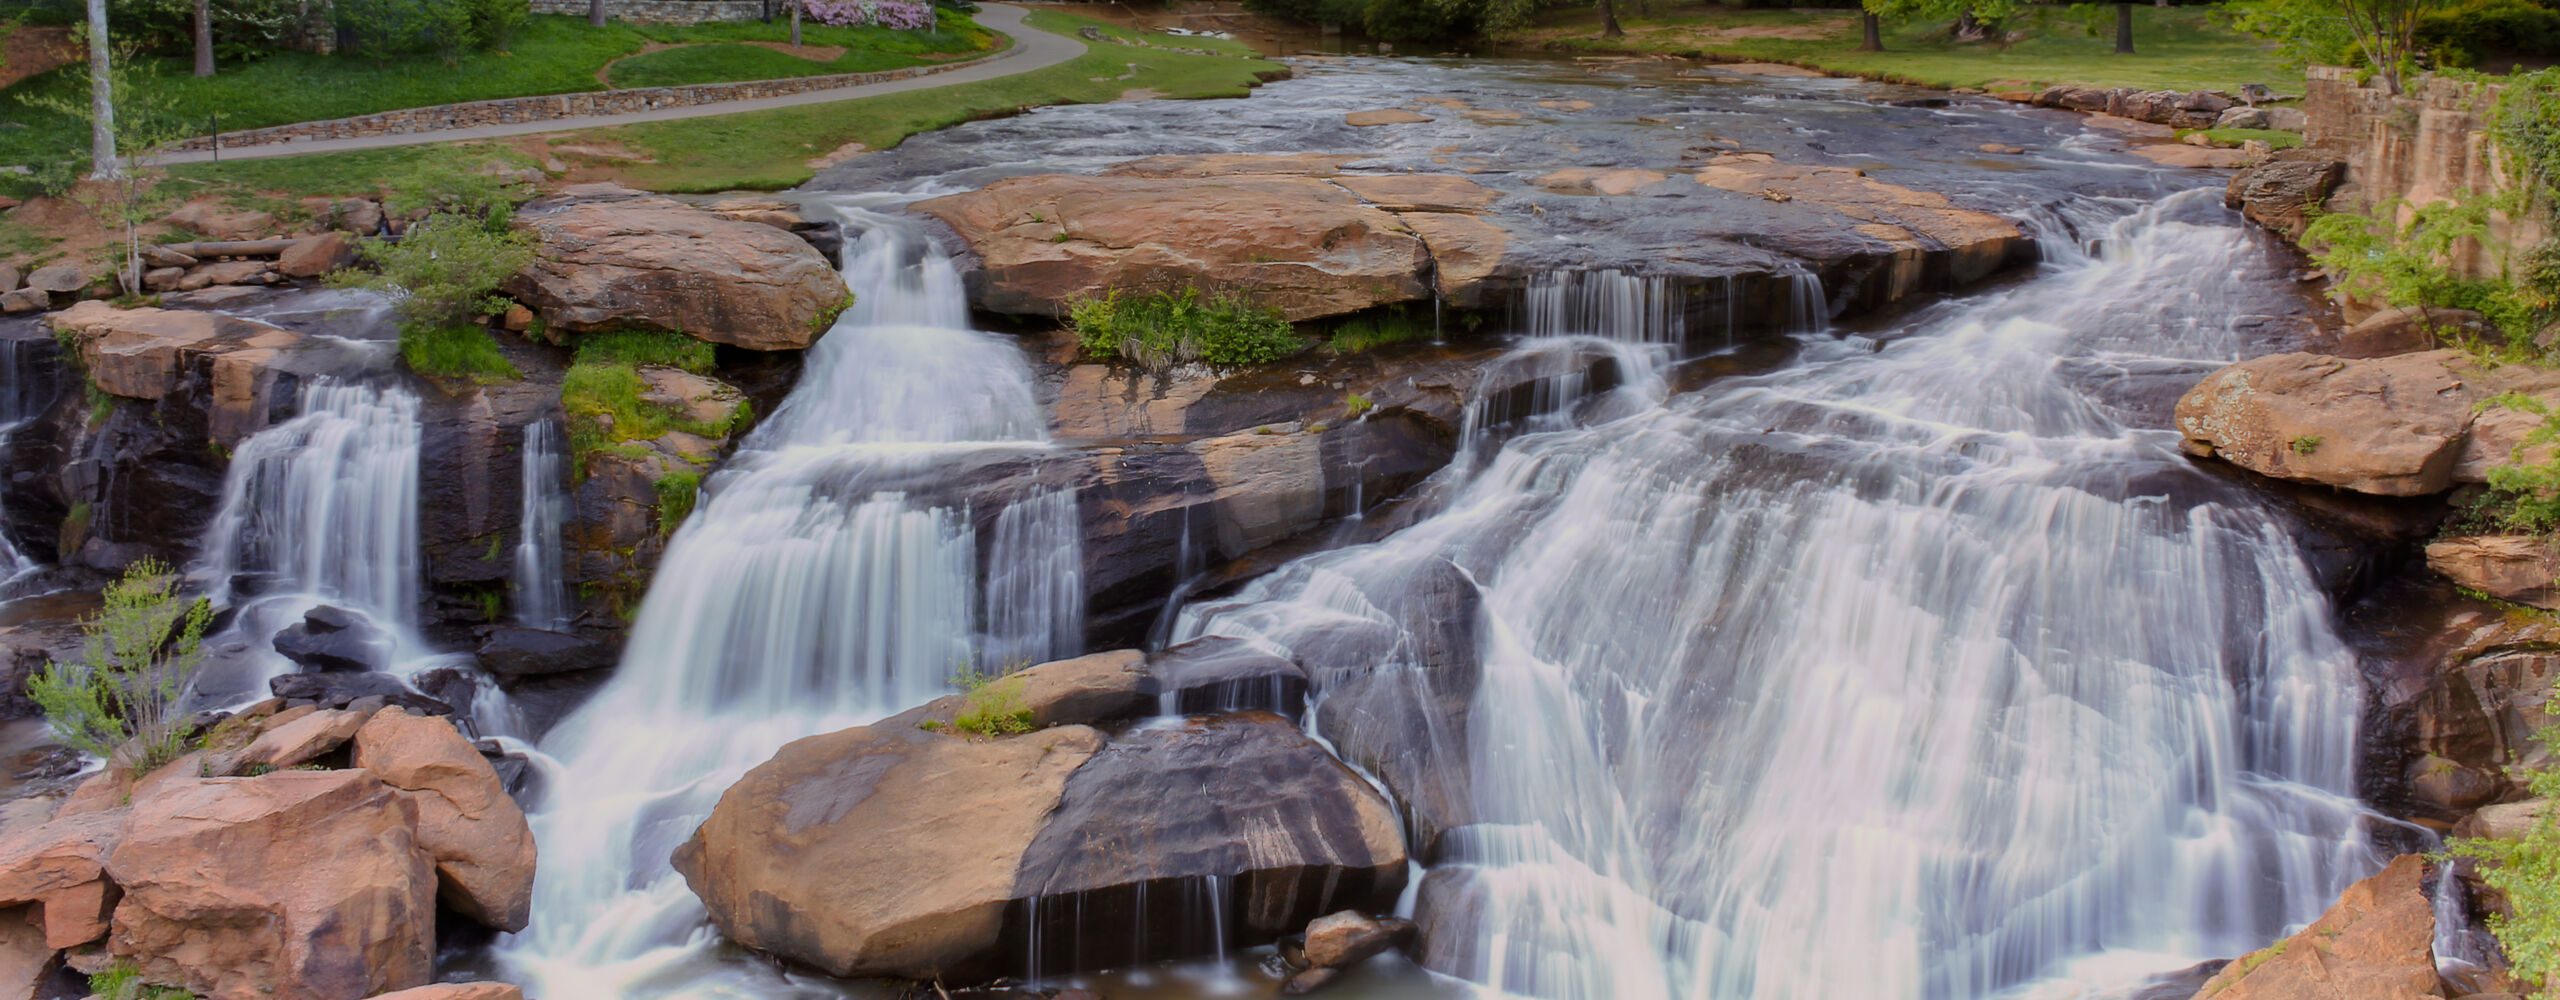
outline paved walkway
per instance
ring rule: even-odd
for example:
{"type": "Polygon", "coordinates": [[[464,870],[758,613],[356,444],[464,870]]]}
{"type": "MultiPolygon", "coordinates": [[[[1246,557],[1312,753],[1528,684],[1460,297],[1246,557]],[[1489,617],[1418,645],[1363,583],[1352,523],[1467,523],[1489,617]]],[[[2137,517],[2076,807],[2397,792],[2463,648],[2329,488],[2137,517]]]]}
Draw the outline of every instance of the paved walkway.
{"type": "MultiPolygon", "coordinates": [[[[977,17],[978,24],[1010,36],[1015,43],[1002,52],[966,66],[941,73],[870,84],[760,98],[610,114],[342,139],[301,140],[220,150],[218,158],[227,161],[394,147],[453,141],[467,141],[714,116],[825,103],[964,84],[1026,73],[1058,65],[1083,55],[1087,47],[1082,41],[1027,27],[1025,8],[988,2],[977,17]]],[[[164,163],[204,162],[217,159],[215,150],[167,154],[157,159],[164,163]]]]}

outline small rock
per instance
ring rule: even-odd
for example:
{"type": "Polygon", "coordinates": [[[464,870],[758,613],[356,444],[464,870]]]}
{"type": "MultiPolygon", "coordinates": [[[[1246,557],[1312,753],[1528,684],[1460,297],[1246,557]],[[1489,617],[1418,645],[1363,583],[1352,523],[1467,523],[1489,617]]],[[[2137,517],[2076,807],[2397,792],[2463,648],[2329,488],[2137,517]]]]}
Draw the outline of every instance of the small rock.
{"type": "Polygon", "coordinates": [[[368,198],[347,198],[337,202],[331,209],[330,220],[333,228],[363,236],[375,235],[381,231],[385,219],[381,206],[368,198]]]}
{"type": "Polygon", "coordinates": [[[2429,543],[2424,551],[2428,567],[2458,585],[2486,593],[2492,597],[2547,609],[2560,608],[2560,555],[2545,538],[2527,535],[2484,535],[2449,538],[2429,543]]]}
{"type": "Polygon", "coordinates": [[[215,285],[270,284],[275,265],[271,262],[259,260],[228,260],[200,265],[190,270],[181,282],[181,290],[194,290],[215,285]]]}
{"type": "Polygon", "coordinates": [[[254,210],[232,210],[211,201],[195,201],[164,217],[164,221],[213,240],[246,240],[272,235],[280,230],[278,220],[270,213],[254,210]]]}
{"type": "Polygon", "coordinates": [[[73,262],[60,262],[38,268],[26,277],[27,287],[42,292],[54,294],[70,294],[78,292],[89,284],[91,279],[86,269],[73,262]]]}
{"type": "Polygon", "coordinates": [[[20,286],[24,279],[21,269],[13,264],[0,263],[0,292],[14,290],[20,286]]]}
{"type": "Polygon", "coordinates": [[[234,769],[262,766],[277,769],[301,766],[323,757],[345,745],[368,720],[370,712],[350,710],[313,710],[270,726],[235,757],[232,763],[234,769]]]}
{"type": "Polygon", "coordinates": [[[306,616],[305,620],[280,631],[273,640],[275,651],[307,670],[356,672],[379,669],[389,662],[393,643],[389,635],[361,620],[343,621],[328,617],[306,616]]]}
{"type": "Polygon", "coordinates": [[[18,314],[42,311],[50,305],[49,295],[40,290],[29,288],[20,288],[0,294],[0,313],[18,314]]]}
{"type": "Polygon", "coordinates": [[[504,311],[500,320],[501,327],[507,331],[521,333],[528,331],[531,327],[534,319],[534,312],[523,304],[511,303],[504,311]]]}
{"type": "Polygon", "coordinates": [[[140,253],[141,260],[148,266],[155,268],[180,268],[193,267],[201,262],[198,258],[163,246],[154,245],[143,248],[140,253]]]}
{"type": "Polygon", "coordinates": [[[2259,130],[2272,128],[2269,110],[2249,107],[2233,107],[2222,112],[2213,126],[2218,129],[2244,129],[2259,130]]]}
{"type": "Polygon", "coordinates": [[[348,708],[361,698],[380,697],[388,704],[401,706],[424,714],[448,715],[455,711],[450,704],[418,694],[394,675],[375,672],[358,673],[297,673],[280,675],[269,680],[272,695],[289,701],[312,702],[331,708],[348,708]]]}
{"type": "Polygon", "coordinates": [[[1305,956],[1308,963],[1315,967],[1348,968],[1386,951],[1412,936],[1414,927],[1410,922],[1394,918],[1376,919],[1355,911],[1346,910],[1318,918],[1309,924],[1305,933],[1305,956]]]}
{"type": "Polygon", "coordinates": [[[143,277],[143,289],[149,292],[161,292],[177,290],[186,273],[180,267],[160,267],[147,270],[143,277]]]}
{"type": "Polygon", "coordinates": [[[537,848],[524,813],[508,795],[494,769],[446,719],[419,716],[397,709],[385,709],[369,719],[355,735],[352,763],[373,773],[416,805],[418,845],[435,859],[442,900],[455,910],[495,930],[522,931],[529,917],[537,848]]]}
{"type": "Polygon", "coordinates": [[[2455,825],[2452,832],[2456,837],[2513,840],[2521,839],[2539,823],[2551,804],[2549,799],[2533,799],[2528,801],[2484,806],[2455,825]]]}
{"type": "Polygon", "coordinates": [[[1999,155],[2020,155],[2026,151],[2023,147],[2011,144],[1997,143],[1983,143],[1977,148],[1983,153],[1999,155]]]}
{"type": "Polygon", "coordinates": [[[333,231],[297,240],[280,255],[275,269],[287,278],[315,278],[353,264],[356,259],[355,244],[345,233],[333,231]]]}

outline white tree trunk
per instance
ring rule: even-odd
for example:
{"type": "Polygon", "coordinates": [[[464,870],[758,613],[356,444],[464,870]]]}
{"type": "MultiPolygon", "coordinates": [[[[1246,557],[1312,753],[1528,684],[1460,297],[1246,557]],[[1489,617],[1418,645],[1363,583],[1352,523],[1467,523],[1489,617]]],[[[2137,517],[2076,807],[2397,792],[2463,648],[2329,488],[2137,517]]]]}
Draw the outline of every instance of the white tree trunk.
{"type": "Polygon", "coordinates": [[[115,139],[106,0],[87,0],[91,87],[93,177],[106,178],[117,176],[120,171],[115,139]]]}

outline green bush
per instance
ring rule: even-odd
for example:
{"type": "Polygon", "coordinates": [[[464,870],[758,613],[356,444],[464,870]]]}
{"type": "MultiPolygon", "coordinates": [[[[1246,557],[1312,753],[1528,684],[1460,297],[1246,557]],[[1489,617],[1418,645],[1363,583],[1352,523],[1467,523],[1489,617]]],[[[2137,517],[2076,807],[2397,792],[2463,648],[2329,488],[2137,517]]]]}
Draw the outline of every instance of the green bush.
{"type": "Polygon", "coordinates": [[[54,661],[28,681],[29,695],[44,712],[56,736],[67,746],[109,760],[129,748],[127,764],[135,773],[147,773],[185,753],[187,735],[178,700],[202,659],[201,639],[212,614],[208,602],[181,598],[179,577],[156,559],[147,558],[130,565],[118,581],[105,588],[101,610],[83,624],[86,641],[79,662],[54,661]]]}
{"type": "Polygon", "coordinates": [[[424,375],[442,378],[466,378],[483,384],[510,381],[521,377],[517,369],[506,359],[497,342],[487,329],[476,324],[450,325],[411,324],[403,324],[400,333],[400,348],[402,356],[412,370],[424,375]]]}
{"type": "Polygon", "coordinates": [[[2441,65],[2470,66],[2494,57],[2509,56],[2539,57],[2560,54],[2560,12],[2527,0],[2466,0],[2423,14],[2418,23],[2417,40],[2441,65]]]}
{"type": "MultiPolygon", "coordinates": [[[[2513,973],[2527,983],[2549,987],[2560,972],[2560,816],[2548,810],[2519,840],[2461,839],[2450,844],[2450,854],[2481,860],[2481,878],[2488,886],[2506,896],[2506,912],[2491,915],[2487,923],[2512,966],[2513,973]]],[[[2560,768],[2540,768],[2526,775],[2532,794],[2544,798],[2560,797],[2560,768]]],[[[2560,729],[2547,729],[2536,736],[2547,747],[2560,751],[2560,729]]]]}
{"type": "Polygon", "coordinates": [[[1301,350],[1306,344],[1279,313],[1226,294],[1205,298],[1189,287],[1180,292],[1125,295],[1118,291],[1072,303],[1069,320],[1084,351],[1099,357],[1124,357],[1154,371],[1196,361],[1225,366],[1267,363],[1301,350]]]}
{"type": "Polygon", "coordinates": [[[2377,207],[2373,216],[2339,212],[2318,217],[2306,230],[2302,243],[2315,251],[2315,260],[2332,275],[2336,291],[2376,297],[2394,306],[2465,309],[2478,312],[2507,337],[2509,349],[2527,351],[2545,316],[2531,293],[2512,281],[2468,278],[2451,270],[2457,254],[2468,242],[2487,236],[2490,212],[2503,206],[2499,199],[2463,198],[2418,207],[2404,226],[2384,221],[2397,215],[2402,205],[2391,201],[2377,207]]]}
{"type": "Polygon", "coordinates": [[[1357,353],[1395,344],[1431,339],[1432,331],[1400,310],[1362,314],[1344,321],[1333,330],[1329,342],[1336,351],[1342,353],[1357,353]]]}
{"type": "Polygon", "coordinates": [[[741,431],[753,421],[752,402],[743,399],[721,420],[693,421],[642,398],[647,386],[638,369],[645,365],[663,365],[703,374],[711,369],[714,356],[712,345],[679,334],[636,330],[591,334],[583,337],[562,383],[561,400],[569,418],[567,430],[574,476],[584,477],[588,456],[621,443],[652,439],[674,430],[716,439],[741,431]]]}
{"type": "Polygon", "coordinates": [[[433,55],[450,64],[466,52],[484,50],[503,51],[531,14],[523,0],[335,0],[334,11],[338,28],[354,39],[354,50],[378,59],[406,55],[433,55]]]}
{"type": "Polygon", "coordinates": [[[359,256],[376,269],[373,273],[341,271],[331,279],[340,286],[369,288],[398,296],[400,316],[409,323],[436,326],[462,325],[504,309],[508,303],[494,294],[502,282],[532,262],[533,251],[521,233],[491,231],[475,219],[452,214],[434,214],[411,226],[400,239],[369,239],[360,242],[359,256]]]}
{"type": "Polygon", "coordinates": [[[2501,88],[2492,129],[2495,138],[2525,176],[2531,196],[2539,200],[2547,213],[2555,199],[2560,199],[2560,67],[2507,77],[2501,88]]]}
{"type": "Polygon", "coordinates": [[[139,967],[129,960],[119,959],[89,977],[88,983],[91,993],[101,1000],[195,1000],[194,996],[183,989],[154,985],[144,980],[139,967]]]}

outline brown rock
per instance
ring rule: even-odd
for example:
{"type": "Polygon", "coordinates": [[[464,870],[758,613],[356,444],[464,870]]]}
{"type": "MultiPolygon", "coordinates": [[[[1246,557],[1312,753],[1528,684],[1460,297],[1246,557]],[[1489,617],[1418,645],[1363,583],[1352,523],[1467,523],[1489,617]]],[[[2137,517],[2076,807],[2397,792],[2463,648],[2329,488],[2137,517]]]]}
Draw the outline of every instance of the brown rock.
{"type": "Polygon", "coordinates": [[[27,287],[41,292],[53,294],[74,294],[87,287],[91,280],[89,273],[79,264],[68,262],[61,262],[38,268],[26,276],[27,287]]]}
{"type": "Polygon", "coordinates": [[[201,259],[162,245],[150,245],[142,248],[140,256],[144,264],[152,268],[186,268],[201,263],[201,259]]]}
{"type": "Polygon", "coordinates": [[[1362,158],[1357,155],[1311,152],[1279,154],[1254,153],[1162,155],[1114,164],[1101,171],[1107,175],[1158,178],[1212,178],[1251,175],[1337,176],[1343,165],[1362,158]]]}
{"type": "Polygon", "coordinates": [[[1415,212],[1400,216],[1407,227],[1423,240],[1433,263],[1433,280],[1440,295],[1450,303],[1467,309],[1487,305],[1484,294],[1488,280],[1496,275],[1509,243],[1507,232],[1492,222],[1474,216],[1415,212]]]}
{"type": "Polygon", "coordinates": [[[1345,124],[1355,127],[1370,127],[1428,122],[1433,120],[1427,116],[1400,109],[1377,109],[1352,112],[1345,115],[1345,124]]]}
{"type": "Polygon", "coordinates": [[[49,822],[0,838],[0,906],[37,904],[46,942],[55,949],[77,946],[106,935],[106,913],[115,900],[105,869],[106,859],[122,835],[125,817],[121,809],[58,816],[49,822]]]}
{"type": "Polygon", "coordinates": [[[163,267],[149,270],[144,273],[142,282],[144,290],[149,292],[177,291],[185,275],[184,269],[174,267],[163,267]]]}
{"type": "Polygon", "coordinates": [[[176,779],[136,795],[124,837],[107,858],[106,872],[125,893],[115,912],[110,951],[137,964],[147,980],[180,985],[211,1000],[276,996],[325,998],[358,997],[425,984],[432,974],[435,875],[414,834],[415,809],[367,770],[290,771],[253,778],[176,779]]]}
{"type": "Polygon", "coordinates": [[[2483,806],[2457,824],[2453,832],[2458,837],[2481,838],[2504,840],[2519,840],[2532,831],[2549,811],[2552,800],[2534,799],[2526,801],[2483,806]]]}
{"type": "Polygon", "coordinates": [[[2468,334],[2477,336],[2489,331],[2481,314],[2467,310],[2414,307],[2395,307],[2381,310],[2356,322],[2343,331],[2335,355],[2350,358],[2377,358],[2437,348],[2444,337],[2468,334]]]}
{"type": "Polygon", "coordinates": [[[1356,911],[1340,911],[1308,923],[1304,938],[1304,954],[1309,964],[1319,967],[1345,968],[1363,962],[1396,946],[1400,939],[1410,939],[1414,928],[1409,922],[1394,918],[1374,918],[1356,911]]]}
{"type": "Polygon", "coordinates": [[[672,200],[610,185],[578,185],[557,196],[527,205],[516,219],[538,239],[536,263],[506,282],[507,293],[540,313],[550,326],[573,332],[637,325],[680,332],[707,341],[758,350],[795,350],[807,347],[851,300],[841,277],[809,243],[774,227],[731,219],[672,200]]]}
{"type": "Polygon", "coordinates": [[[212,240],[247,240],[275,234],[281,230],[278,221],[272,214],[263,211],[229,209],[215,201],[199,200],[190,203],[164,217],[164,221],[212,240]]]}
{"type": "Polygon", "coordinates": [[[2178,143],[2154,143],[2134,146],[2128,151],[2165,167],[2191,169],[2234,169],[2251,164],[2251,156],[2242,149],[2202,147],[2178,143]]]}
{"type": "Polygon", "coordinates": [[[0,294],[0,312],[19,314],[42,311],[50,305],[49,296],[41,290],[30,288],[20,288],[0,294]]]}
{"type": "Polygon", "coordinates": [[[2449,487],[2480,390],[2465,379],[2471,369],[2460,351],[2440,350],[2360,361],[2300,353],[2265,356],[2229,366],[2207,377],[2179,401],[2175,417],[2189,453],[2217,457],[2264,475],[2320,483],[2381,495],[2410,496],[2437,493],[2449,487]]]}
{"type": "Polygon", "coordinates": [[[380,232],[384,222],[384,213],[378,202],[362,198],[346,198],[334,203],[330,213],[330,223],[333,228],[362,236],[371,236],[380,232]]]}
{"type": "Polygon", "coordinates": [[[276,270],[273,262],[258,260],[225,260],[205,264],[189,269],[178,285],[181,291],[190,291],[216,285],[268,284],[276,270]]]}
{"type": "Polygon", "coordinates": [[[277,258],[276,271],[285,277],[303,279],[316,278],[354,264],[357,257],[354,240],[342,232],[333,231],[297,240],[277,258]]]}
{"type": "Polygon", "coordinates": [[[1069,776],[1101,747],[1102,736],[1086,726],[1068,726],[1005,739],[975,740],[935,735],[895,721],[794,741],[725,792],[715,810],[673,860],[725,935],[743,946],[793,958],[838,975],[928,978],[960,972],[998,944],[1022,855],[1061,798],[1069,776]]]}
{"type": "Polygon", "coordinates": [[[2538,535],[2478,535],[2443,539],[2427,544],[2425,552],[2428,567],[2458,585],[2498,598],[2545,609],[2560,609],[2560,554],[2556,554],[2551,543],[2538,535]]]}
{"type": "Polygon", "coordinates": [[[2022,155],[2026,150],[2022,146],[2000,143],[1983,143],[1976,148],[1981,152],[1996,155],[2022,155]]]}
{"type": "MultiPolygon", "coordinates": [[[[57,336],[69,339],[76,347],[93,384],[102,392],[134,399],[158,400],[171,391],[188,360],[198,355],[279,350],[300,343],[300,335],[268,325],[207,312],[153,308],[118,309],[99,301],[82,302],[46,320],[57,336]]],[[[255,356],[261,364],[274,356],[255,356]]]]}
{"type": "Polygon", "coordinates": [[[442,900],[457,911],[497,930],[522,930],[529,916],[537,850],[524,813],[508,794],[488,761],[446,719],[413,715],[400,708],[388,708],[374,714],[354,736],[353,765],[372,772],[416,806],[418,846],[435,859],[442,900]]]}
{"type": "Polygon", "coordinates": [[[2308,214],[2321,208],[2345,175],[2345,163],[2313,151],[2297,149],[2275,153],[2267,159],[2233,175],[2226,189],[2225,203],[2256,223],[2298,239],[2308,226],[2308,214]]]}
{"type": "Polygon", "coordinates": [[[33,1000],[46,979],[55,969],[58,949],[47,942],[34,907],[21,907],[0,912],[0,998],[11,1000],[33,1000]]]}
{"type": "MultiPolygon", "coordinates": [[[[1155,707],[1153,697],[1146,692],[1145,654],[1135,650],[1118,650],[1041,664],[1013,673],[1006,681],[1022,707],[1031,712],[1034,726],[1042,727],[1071,724],[1096,724],[1143,715],[1155,707]]],[[[898,717],[921,725],[930,719],[946,726],[965,705],[966,697],[952,694],[898,717]]]]}
{"type": "Polygon", "coordinates": [[[698,424],[716,424],[728,421],[745,399],[744,394],[734,387],[713,378],[667,366],[645,366],[638,370],[643,386],[640,395],[641,402],[660,408],[682,421],[698,424]]]}
{"type": "Polygon", "coordinates": [[[24,277],[22,270],[14,264],[0,263],[0,292],[4,292],[17,289],[23,283],[24,277]]]}
{"type": "Polygon", "coordinates": [[[510,303],[500,318],[500,326],[507,331],[522,333],[531,329],[535,316],[531,309],[521,304],[510,303]]]}
{"type": "Polygon", "coordinates": [[[1790,166],[1762,153],[1719,154],[1695,178],[1707,186],[1785,201],[1807,202],[1822,206],[1861,224],[1855,230],[1883,244],[1894,254],[1915,259],[1935,251],[1948,251],[1948,280],[1964,285],[1994,273],[2026,250],[2030,243],[2014,223],[1993,214],[1960,207],[1943,195],[1880,182],[1853,168],[1790,166]]]}
{"type": "Polygon", "coordinates": [[[315,709],[300,715],[279,714],[234,760],[234,769],[261,766],[277,769],[293,767],[308,763],[344,746],[370,718],[371,711],[315,709]]]}
{"type": "Polygon", "coordinates": [[[372,1000],[525,1000],[520,988],[511,984],[487,982],[437,984],[382,994],[372,1000]]]}
{"type": "Polygon", "coordinates": [[[1379,175],[1345,174],[1334,177],[1334,181],[1366,201],[1393,212],[1475,212],[1484,209],[1499,197],[1498,193],[1468,178],[1454,175],[1424,174],[1395,174],[1379,175]]]}
{"type": "Polygon", "coordinates": [[[1532,183],[1541,188],[1556,192],[1612,196],[1631,195],[1667,180],[1669,175],[1658,171],[1628,168],[1605,168],[1571,167],[1550,172],[1532,179],[1532,183]]]}
{"type": "Polygon", "coordinates": [[[953,226],[984,264],[978,304],[990,310],[1016,314],[1057,314],[1072,300],[1116,289],[1166,290],[1187,286],[1234,290],[1295,320],[1342,315],[1384,304],[1428,298],[1422,245],[1389,212],[1364,204],[1337,184],[1315,177],[1259,175],[1207,178],[1041,175],[1004,179],[974,192],[928,200],[916,208],[953,226]]]}
{"type": "Polygon", "coordinates": [[[2377,875],[2352,885],[2319,921],[2278,945],[2230,963],[2198,992],[2197,997],[2230,1000],[2409,1000],[2439,995],[2444,986],[2437,972],[2432,948],[2435,926],[2430,897],[2426,891],[2427,863],[2419,855],[2402,855],[2377,875]]]}

